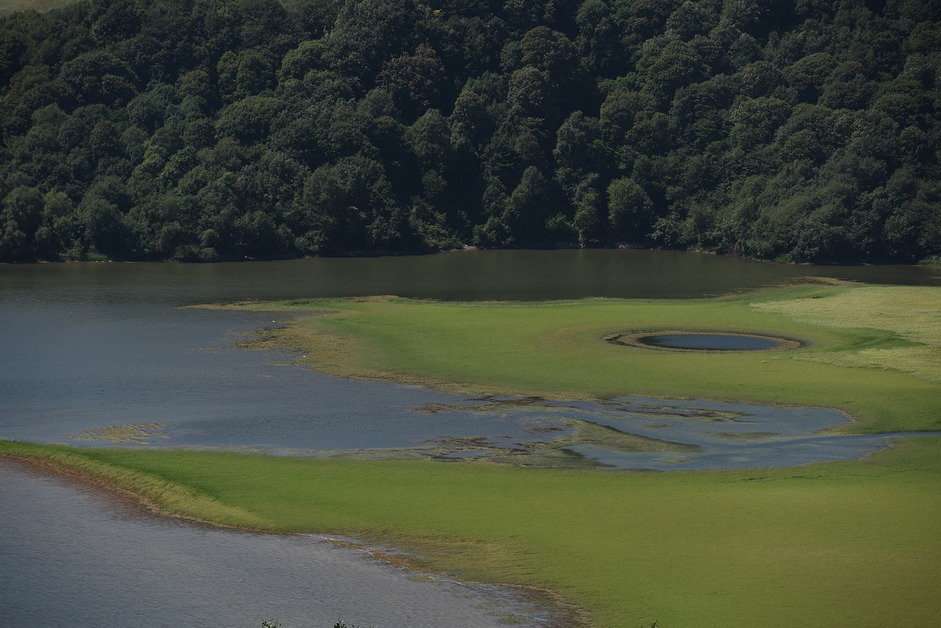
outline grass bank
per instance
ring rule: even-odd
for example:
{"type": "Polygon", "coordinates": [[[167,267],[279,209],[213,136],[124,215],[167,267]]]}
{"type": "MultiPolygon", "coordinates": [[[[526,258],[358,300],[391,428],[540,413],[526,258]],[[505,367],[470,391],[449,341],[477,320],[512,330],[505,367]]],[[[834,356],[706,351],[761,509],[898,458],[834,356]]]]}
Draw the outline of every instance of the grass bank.
{"type": "Polygon", "coordinates": [[[941,576],[941,548],[936,529],[941,515],[939,437],[912,438],[863,462],[814,464],[799,468],[726,472],[685,472],[653,474],[576,471],[534,471],[477,464],[301,459],[225,453],[107,449],[73,450],[0,441],[0,454],[48,457],[129,487],[167,511],[279,531],[320,531],[376,537],[422,554],[430,567],[454,571],[471,578],[544,587],[560,593],[565,600],[589,610],[598,626],[685,625],[868,625],[935,625],[941,613],[936,592],[941,576]]]}
{"type": "Polygon", "coordinates": [[[711,299],[673,300],[634,300],[594,299],[564,302],[504,303],[446,303],[387,298],[312,300],[239,304],[226,307],[311,313],[269,333],[255,346],[297,350],[301,361],[320,370],[341,376],[381,379],[429,385],[448,390],[545,396],[555,398],[607,398],[630,394],[670,397],[693,397],[784,405],[822,406],[842,409],[858,420],[844,432],[879,432],[941,429],[941,288],[847,285],[802,285],[711,299]],[[796,350],[759,352],[675,352],[606,343],[603,337],[622,331],[658,329],[724,330],[800,338],[809,344],[796,350]]]}

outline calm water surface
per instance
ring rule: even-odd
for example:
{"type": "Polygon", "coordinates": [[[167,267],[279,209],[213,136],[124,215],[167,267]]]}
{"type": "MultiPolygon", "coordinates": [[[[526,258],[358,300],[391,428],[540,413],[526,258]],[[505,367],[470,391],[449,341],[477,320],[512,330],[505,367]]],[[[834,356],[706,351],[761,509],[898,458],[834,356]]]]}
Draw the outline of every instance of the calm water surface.
{"type": "Polygon", "coordinates": [[[762,337],[728,334],[686,333],[678,333],[676,334],[663,334],[644,336],[637,338],[637,342],[654,347],[710,351],[724,351],[765,350],[777,347],[780,343],[774,339],[762,337]]]}
{"type": "MultiPolygon", "coordinates": [[[[831,410],[730,407],[714,410],[740,416],[737,421],[708,420],[709,408],[697,401],[692,416],[683,404],[628,398],[615,405],[553,403],[512,407],[390,384],[335,379],[293,366],[275,366],[282,356],[231,348],[250,329],[279,323],[266,314],[179,309],[182,305],[229,300],[384,294],[441,299],[553,299],[591,296],[688,298],[745,290],[815,274],[875,282],[941,285],[937,267],[856,268],[792,266],[705,255],[625,250],[621,251],[477,252],[418,257],[308,260],[211,265],[137,264],[0,265],[0,437],[78,445],[231,448],[319,456],[323,451],[420,447],[440,437],[477,437],[488,451],[546,437],[533,427],[579,418],[644,436],[698,445],[701,451],[690,454],[629,454],[579,445],[573,451],[616,468],[736,468],[855,458],[881,446],[883,437],[821,437],[814,432],[847,420],[831,410]],[[417,411],[431,404],[440,408],[432,413],[417,411]]],[[[0,605],[4,619],[32,625],[66,623],[66,608],[91,613],[83,623],[138,625],[165,608],[179,614],[172,621],[227,616],[205,600],[222,600],[238,614],[271,609],[271,618],[326,617],[355,608],[354,622],[404,626],[432,622],[437,595],[375,565],[339,568],[350,560],[307,539],[243,535],[120,517],[86,493],[0,466],[0,605]],[[276,605],[230,602],[254,587],[276,605]],[[186,573],[177,578],[160,556],[172,556],[186,573]],[[269,588],[257,576],[282,563],[269,588]],[[321,560],[348,575],[323,576],[321,560]],[[381,597],[350,597],[348,591],[384,591],[381,597]],[[208,588],[209,596],[193,595],[195,581],[208,588]],[[414,618],[382,614],[412,608],[414,618]],[[355,589],[357,577],[371,584],[355,589]]],[[[476,614],[438,625],[484,625],[476,614]]],[[[469,458],[481,453],[472,449],[453,454],[469,458]]]]}
{"type": "Polygon", "coordinates": [[[687,298],[742,291],[808,276],[824,276],[875,283],[941,285],[941,266],[861,266],[857,267],[790,265],[703,254],[662,251],[616,250],[563,250],[559,251],[472,251],[423,256],[368,258],[319,258],[285,261],[207,264],[147,263],[121,264],[97,263],[0,265],[0,289],[6,302],[21,296],[67,302],[75,298],[86,298],[95,302],[116,301],[187,304],[227,300],[376,295],[381,294],[449,300],[514,300],[607,297],[687,298]]]}
{"type": "MultiPolygon", "coordinates": [[[[279,324],[270,314],[184,309],[180,305],[241,299],[381,293],[434,298],[552,298],[595,295],[635,297],[704,295],[778,282],[798,273],[818,274],[827,270],[917,282],[934,281],[931,267],[822,268],[790,266],[714,256],[643,251],[474,252],[421,257],[334,259],[211,265],[155,264],[0,265],[0,437],[41,442],[62,442],[80,446],[120,445],[234,448],[294,454],[331,450],[418,447],[433,439],[456,436],[488,438],[491,446],[545,439],[531,424],[544,418],[545,408],[507,408],[469,413],[462,408],[430,414],[415,411],[424,405],[467,406],[478,402],[392,383],[346,381],[292,366],[273,366],[284,356],[233,349],[234,343],[255,327],[279,324]],[[118,430],[114,426],[137,426],[135,433],[118,430]]],[[[548,418],[602,420],[607,408],[555,409],[548,418]]],[[[844,416],[829,412],[806,422],[804,435],[845,422],[844,416]]],[[[705,428],[687,421],[687,433],[672,435],[689,440],[705,428]]],[[[635,432],[642,428],[643,414],[634,423],[621,428],[635,432]]],[[[765,464],[777,464],[770,449],[765,464]]],[[[763,416],[776,417],[775,409],[768,409],[763,416]]]]}
{"type": "Polygon", "coordinates": [[[339,618],[359,626],[501,626],[509,618],[524,625],[544,625],[558,618],[510,590],[492,586],[463,584],[443,577],[416,578],[403,569],[372,558],[366,552],[341,548],[316,535],[263,535],[216,529],[149,515],[133,504],[0,460],[0,556],[0,626],[261,626],[263,621],[276,620],[286,627],[332,626],[339,618]]]}

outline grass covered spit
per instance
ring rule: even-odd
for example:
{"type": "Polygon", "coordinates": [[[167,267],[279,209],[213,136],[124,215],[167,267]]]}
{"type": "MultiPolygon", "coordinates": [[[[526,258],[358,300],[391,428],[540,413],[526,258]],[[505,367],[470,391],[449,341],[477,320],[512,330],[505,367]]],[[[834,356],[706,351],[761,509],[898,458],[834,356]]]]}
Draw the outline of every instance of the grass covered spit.
{"type": "Polygon", "coordinates": [[[447,390],[546,396],[559,399],[615,397],[628,394],[668,397],[689,397],[785,405],[825,406],[844,410],[856,419],[844,432],[880,432],[941,429],[941,287],[881,287],[845,284],[797,286],[710,299],[670,300],[591,299],[561,302],[454,303],[390,298],[298,300],[273,303],[246,303],[223,306],[246,309],[313,312],[265,335],[255,346],[297,350],[303,363],[332,374],[430,385],[447,390]],[[624,331],[657,329],[735,331],[803,339],[807,346],[793,350],[738,352],[674,352],[610,344],[603,339],[624,331]]]}

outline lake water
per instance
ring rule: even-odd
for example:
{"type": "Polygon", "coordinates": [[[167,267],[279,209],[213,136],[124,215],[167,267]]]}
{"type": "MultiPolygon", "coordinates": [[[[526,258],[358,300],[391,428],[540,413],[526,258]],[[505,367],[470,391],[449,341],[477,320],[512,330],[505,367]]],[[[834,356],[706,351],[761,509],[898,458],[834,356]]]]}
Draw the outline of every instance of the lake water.
{"type": "MultiPolygon", "coordinates": [[[[336,451],[402,449],[448,458],[485,457],[555,435],[569,434],[571,420],[589,421],[645,437],[694,445],[697,451],[647,454],[613,451],[586,444],[572,446],[568,451],[616,468],[675,469],[761,466],[856,458],[882,446],[884,437],[821,437],[814,432],[847,420],[833,410],[725,406],[628,398],[613,404],[578,404],[561,401],[523,404],[471,399],[393,384],[335,379],[291,365],[271,365],[284,357],[232,348],[251,329],[279,323],[268,314],[182,309],[189,304],[233,300],[382,294],[441,299],[550,299],[594,296],[690,298],[750,289],[816,274],[876,282],[941,285],[937,267],[827,267],[793,266],[697,254],[619,250],[466,252],[423,257],[326,259],[208,265],[128,264],[0,265],[0,437],[88,446],[224,448],[294,455],[327,455],[336,451]],[[470,445],[447,450],[439,442],[455,437],[470,445]]],[[[76,541],[62,529],[43,541],[42,528],[77,508],[94,517],[110,516],[104,504],[89,506],[73,489],[10,470],[1,466],[0,525],[5,545],[22,548],[5,556],[2,572],[9,590],[12,574],[39,565],[60,565],[64,579],[77,586],[67,594],[57,578],[33,577],[26,596],[55,613],[82,598],[82,608],[99,608],[112,595],[126,607],[110,622],[139,624],[156,606],[113,587],[137,583],[144,591],[154,574],[124,569],[146,547],[172,546],[177,530],[162,538],[157,524],[135,522],[135,544],[116,545],[95,574],[81,565],[102,548],[91,544],[84,558],[63,560],[63,551],[76,541]]],[[[211,571],[217,590],[234,587],[246,564],[220,558],[211,571]]],[[[311,584],[323,600],[343,599],[346,583],[326,578],[311,584]]],[[[263,562],[297,541],[258,541],[252,556],[263,562]]],[[[358,602],[361,615],[348,615],[352,622],[367,622],[390,603],[385,597],[380,603],[358,602]]],[[[404,587],[394,607],[426,608],[427,598],[404,587]]],[[[164,600],[188,595],[184,581],[164,580],[164,600]]],[[[256,543],[257,535],[236,535],[223,542],[231,548],[256,543]]],[[[34,624],[23,603],[3,617],[34,624]]],[[[90,540],[95,526],[74,524],[90,540]]],[[[286,614],[308,612],[301,606],[282,607],[286,614]]],[[[110,544],[117,536],[109,533],[95,542],[110,544]]],[[[319,558],[290,568],[308,570],[319,558]]],[[[217,551],[211,543],[201,550],[207,556],[217,551]]],[[[481,625],[472,619],[446,625],[481,625]]]]}
{"type": "Polygon", "coordinates": [[[0,626],[261,626],[263,621],[279,621],[283,627],[331,626],[339,619],[358,626],[502,626],[510,619],[523,625],[544,625],[562,619],[508,588],[467,584],[438,576],[419,577],[358,550],[336,546],[318,535],[264,535],[217,529],[150,515],[132,503],[0,460],[0,556],[0,626]]]}
{"type": "Polygon", "coordinates": [[[866,282],[941,286],[941,266],[829,266],[791,265],[704,254],[663,251],[623,250],[563,250],[559,251],[470,251],[434,255],[372,258],[319,258],[285,261],[207,264],[147,263],[120,264],[96,263],[0,265],[0,292],[5,303],[20,297],[61,303],[83,297],[95,302],[133,301],[155,303],[189,304],[227,300],[376,295],[381,294],[448,300],[516,300],[594,297],[687,298],[737,292],[814,275],[866,282]]]}

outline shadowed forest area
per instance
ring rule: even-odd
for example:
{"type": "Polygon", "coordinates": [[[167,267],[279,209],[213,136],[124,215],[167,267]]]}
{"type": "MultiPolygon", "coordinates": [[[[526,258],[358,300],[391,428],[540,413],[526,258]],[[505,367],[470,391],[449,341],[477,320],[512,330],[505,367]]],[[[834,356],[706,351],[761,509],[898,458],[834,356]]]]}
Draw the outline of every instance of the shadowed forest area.
{"type": "Polygon", "coordinates": [[[705,250],[787,261],[840,262],[915,262],[941,254],[941,178],[937,161],[941,9],[938,0],[323,0],[91,0],[46,13],[25,10],[0,19],[0,260],[143,259],[210,260],[428,251],[461,247],[638,246],[705,250]]]}

